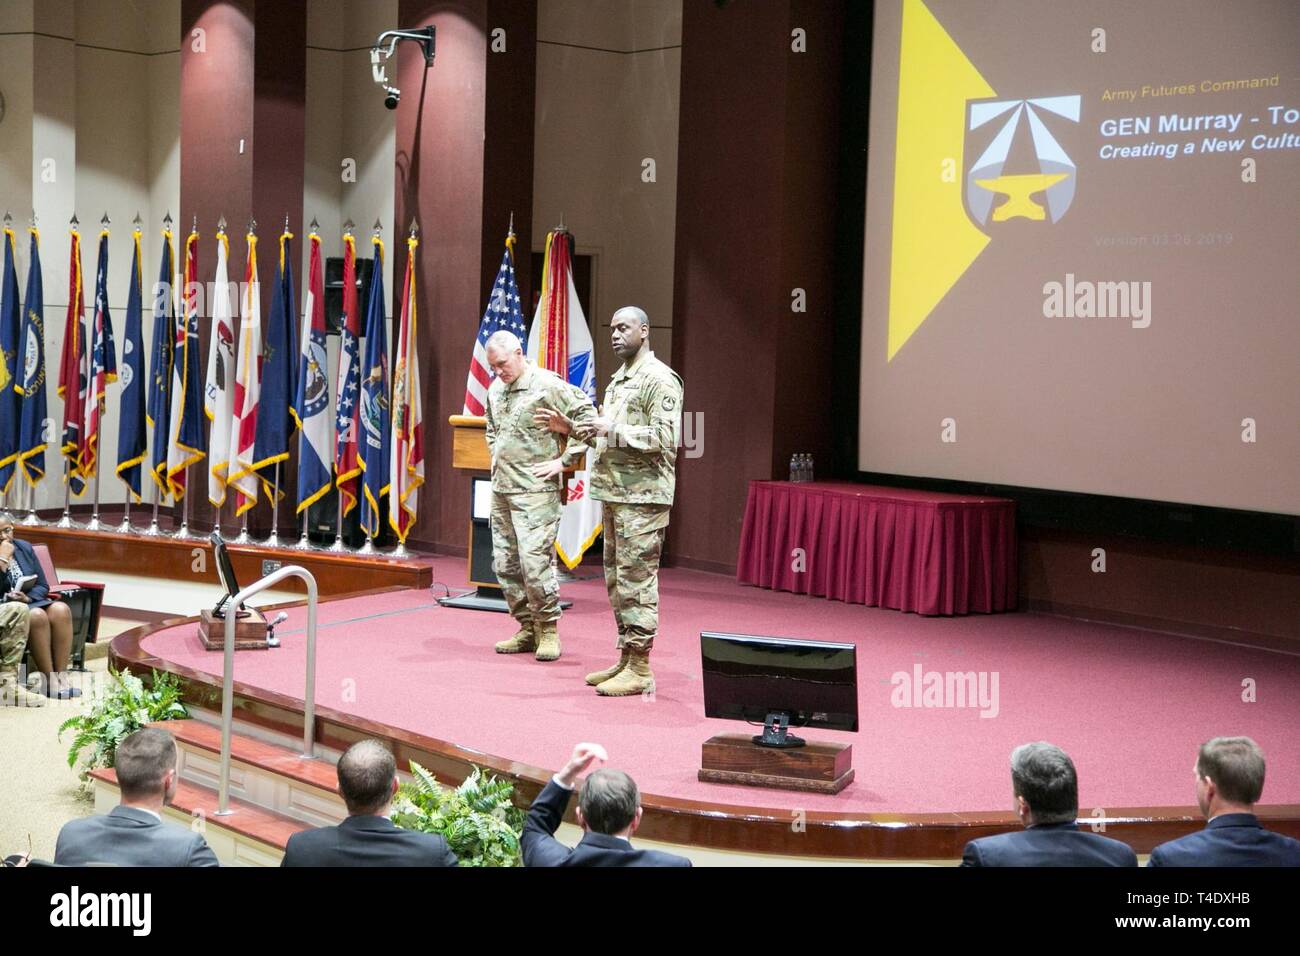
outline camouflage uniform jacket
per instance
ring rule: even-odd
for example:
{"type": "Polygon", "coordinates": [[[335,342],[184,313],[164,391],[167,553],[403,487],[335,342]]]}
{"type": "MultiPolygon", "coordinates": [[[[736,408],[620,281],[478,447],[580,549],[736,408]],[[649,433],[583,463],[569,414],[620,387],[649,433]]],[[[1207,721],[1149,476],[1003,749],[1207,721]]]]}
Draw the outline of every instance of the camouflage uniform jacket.
{"type": "Polygon", "coordinates": [[[594,445],[595,453],[591,477],[591,497],[605,502],[672,505],[675,487],[675,466],[681,430],[683,383],[680,376],[651,353],[645,353],[630,366],[624,365],[613,375],[605,394],[603,414],[614,423],[610,435],[595,439],[593,428],[578,426],[573,430],[578,439],[594,445]]]}
{"type": "Polygon", "coordinates": [[[516,380],[508,385],[497,377],[489,387],[486,406],[486,438],[492,460],[492,491],[503,494],[531,493],[561,490],[563,475],[547,480],[535,478],[531,473],[532,467],[560,457],[569,468],[582,457],[586,449],[574,440],[565,449],[563,437],[534,422],[533,416],[539,409],[554,409],[576,423],[588,423],[595,418],[595,409],[583,390],[569,384],[551,371],[530,364],[516,380]]]}

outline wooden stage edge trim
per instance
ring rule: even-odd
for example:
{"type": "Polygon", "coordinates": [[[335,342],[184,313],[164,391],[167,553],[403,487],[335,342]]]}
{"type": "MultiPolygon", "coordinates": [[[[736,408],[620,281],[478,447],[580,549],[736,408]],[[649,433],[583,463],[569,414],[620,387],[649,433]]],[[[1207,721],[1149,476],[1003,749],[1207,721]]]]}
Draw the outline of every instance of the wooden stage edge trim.
{"type": "MultiPolygon", "coordinates": [[[[705,848],[837,859],[912,860],[958,859],[968,840],[1020,829],[1013,813],[988,811],[921,814],[807,812],[799,816],[787,809],[720,804],[642,793],[643,820],[638,833],[648,840],[705,848]]],[[[415,760],[445,781],[459,783],[477,766],[515,783],[517,799],[526,806],[550,779],[554,771],[328,708],[316,707],[316,741],[324,747],[342,750],[357,740],[371,736],[390,743],[400,768],[415,760]]],[[[110,656],[113,666],[148,678],[152,669],[176,674],[185,682],[185,701],[198,707],[220,709],[220,680],[143,652],[142,641],[156,631],[199,620],[191,617],[140,626],[112,638],[110,656]]],[[[1194,806],[1117,807],[1105,817],[1105,835],[1127,842],[1137,853],[1147,853],[1158,844],[1203,829],[1204,823],[1194,806]]],[[[301,736],[304,701],[234,681],[236,719],[294,737],[301,736]]],[[[1300,839],[1300,805],[1260,805],[1258,816],[1271,829],[1300,839]]],[[[391,586],[321,599],[330,601],[402,590],[391,586]]],[[[305,600],[278,606],[301,606],[305,600]]],[[[571,806],[566,819],[575,823],[571,806]]]]}

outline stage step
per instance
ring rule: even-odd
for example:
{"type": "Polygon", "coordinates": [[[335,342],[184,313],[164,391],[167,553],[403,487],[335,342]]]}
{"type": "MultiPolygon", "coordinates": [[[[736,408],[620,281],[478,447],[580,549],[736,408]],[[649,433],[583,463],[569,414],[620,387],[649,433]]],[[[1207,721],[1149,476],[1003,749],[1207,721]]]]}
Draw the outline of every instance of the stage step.
{"type": "MultiPolygon", "coordinates": [[[[171,825],[201,833],[223,866],[278,866],[289,838],[295,833],[310,828],[310,824],[239,799],[229,800],[230,815],[217,817],[218,795],[216,790],[183,779],[179,783],[174,797],[164,809],[163,820],[171,825]]],[[[106,814],[119,804],[120,796],[115,770],[98,769],[90,772],[94,785],[96,814],[106,814]]]]}
{"type": "MultiPolygon", "coordinates": [[[[232,797],[310,826],[329,826],[341,822],[347,815],[346,807],[338,791],[336,771],[333,763],[319,758],[305,759],[297,751],[235,732],[232,736],[230,791],[232,797]]],[[[178,767],[182,780],[216,792],[219,784],[221,743],[220,729],[199,719],[161,721],[151,725],[172,733],[178,747],[178,767]]]]}

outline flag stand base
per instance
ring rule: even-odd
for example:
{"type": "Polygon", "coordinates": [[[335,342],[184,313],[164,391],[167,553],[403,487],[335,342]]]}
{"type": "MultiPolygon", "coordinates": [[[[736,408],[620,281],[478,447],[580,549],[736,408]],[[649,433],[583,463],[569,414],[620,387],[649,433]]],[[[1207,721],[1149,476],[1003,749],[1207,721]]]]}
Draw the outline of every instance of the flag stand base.
{"type": "MultiPolygon", "coordinates": [[[[439,606],[470,610],[509,613],[508,603],[500,596],[500,589],[495,587],[481,587],[461,595],[439,598],[437,602],[439,606]]],[[[573,606],[573,601],[562,600],[558,603],[561,609],[567,609],[573,606]]]]}

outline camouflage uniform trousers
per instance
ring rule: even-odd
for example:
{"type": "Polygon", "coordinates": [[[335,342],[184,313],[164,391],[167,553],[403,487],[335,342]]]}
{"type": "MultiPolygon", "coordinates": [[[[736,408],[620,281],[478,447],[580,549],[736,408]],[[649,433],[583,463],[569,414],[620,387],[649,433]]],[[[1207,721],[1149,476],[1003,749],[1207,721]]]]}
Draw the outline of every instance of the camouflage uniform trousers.
{"type": "Polygon", "coordinates": [[[560,522],[562,500],[558,490],[545,492],[508,494],[493,493],[490,522],[494,553],[494,569],[512,616],[523,626],[553,622],[560,619],[559,588],[553,560],[555,542],[560,522]]]}
{"type": "Polygon", "coordinates": [[[608,595],[618,629],[618,646],[647,651],[652,648],[658,629],[658,576],[660,560],[671,504],[636,504],[605,501],[603,507],[604,568],[608,595]]]}
{"type": "Polygon", "coordinates": [[[0,604],[0,674],[17,673],[25,652],[28,637],[30,613],[27,605],[21,602],[13,601],[0,604]]]}

